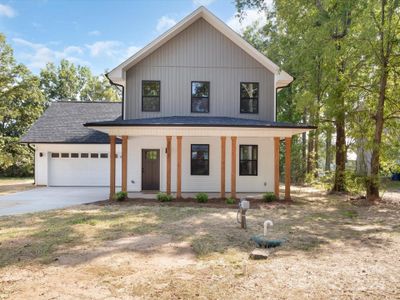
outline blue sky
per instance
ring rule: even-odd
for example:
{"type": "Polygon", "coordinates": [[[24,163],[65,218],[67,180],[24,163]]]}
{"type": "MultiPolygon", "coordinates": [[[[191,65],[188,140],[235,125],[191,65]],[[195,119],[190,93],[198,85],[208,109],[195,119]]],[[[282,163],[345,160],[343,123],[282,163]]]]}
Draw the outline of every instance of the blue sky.
{"type": "Polygon", "coordinates": [[[29,0],[0,0],[0,32],[6,35],[8,43],[12,45],[16,59],[25,64],[36,74],[48,61],[57,62],[63,58],[69,59],[75,63],[89,66],[96,75],[113,68],[201,5],[206,7],[235,30],[239,32],[254,21],[260,18],[260,14],[254,10],[249,10],[245,19],[241,24],[235,16],[236,11],[233,0],[119,0],[112,1],[100,0],[29,0]]]}

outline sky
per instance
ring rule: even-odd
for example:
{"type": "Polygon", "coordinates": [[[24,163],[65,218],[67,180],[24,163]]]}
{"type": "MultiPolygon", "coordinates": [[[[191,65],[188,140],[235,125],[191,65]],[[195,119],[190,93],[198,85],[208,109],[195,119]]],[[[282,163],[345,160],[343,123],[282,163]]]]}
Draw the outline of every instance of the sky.
{"type": "Polygon", "coordinates": [[[5,34],[7,41],[13,48],[17,61],[23,63],[37,75],[47,62],[57,63],[62,59],[67,59],[77,64],[90,67],[95,75],[103,74],[106,70],[110,70],[139,50],[200,6],[204,6],[235,30],[240,33],[253,22],[263,18],[257,10],[247,10],[245,19],[241,22],[236,16],[234,0],[101,0],[0,0],[0,32],[5,34]]]}

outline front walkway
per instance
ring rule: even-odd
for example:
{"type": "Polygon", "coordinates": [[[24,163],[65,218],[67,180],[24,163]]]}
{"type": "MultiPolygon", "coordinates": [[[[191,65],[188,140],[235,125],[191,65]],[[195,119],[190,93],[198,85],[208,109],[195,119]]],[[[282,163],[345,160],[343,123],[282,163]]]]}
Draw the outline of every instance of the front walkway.
{"type": "Polygon", "coordinates": [[[62,208],[70,206],[93,202],[108,199],[109,187],[42,187],[26,191],[11,194],[3,196],[0,196],[0,216],[7,215],[12,215],[24,213],[28,213],[62,208]]]}

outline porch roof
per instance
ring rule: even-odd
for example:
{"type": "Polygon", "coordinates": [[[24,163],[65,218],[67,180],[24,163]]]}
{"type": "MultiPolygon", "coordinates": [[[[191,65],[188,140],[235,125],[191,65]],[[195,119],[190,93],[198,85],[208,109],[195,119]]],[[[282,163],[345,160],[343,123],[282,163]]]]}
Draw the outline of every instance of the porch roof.
{"type": "Polygon", "coordinates": [[[257,128],[276,128],[299,129],[303,129],[310,130],[318,127],[306,124],[295,124],[282,122],[278,122],[259,120],[241,118],[223,117],[210,117],[188,116],[173,116],[171,117],[143,118],[141,119],[128,119],[126,120],[118,119],[110,121],[88,122],[83,125],[87,127],[137,127],[141,126],[150,127],[159,127],[163,126],[174,127],[234,127],[257,128]]]}

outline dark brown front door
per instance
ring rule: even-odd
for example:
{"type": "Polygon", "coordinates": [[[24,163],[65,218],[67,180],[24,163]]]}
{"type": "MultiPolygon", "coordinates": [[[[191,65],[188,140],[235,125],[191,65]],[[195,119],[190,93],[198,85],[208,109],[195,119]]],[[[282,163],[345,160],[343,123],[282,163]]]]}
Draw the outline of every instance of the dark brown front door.
{"type": "Polygon", "coordinates": [[[142,149],[142,190],[159,190],[160,174],[160,154],[158,149],[142,149]]]}

